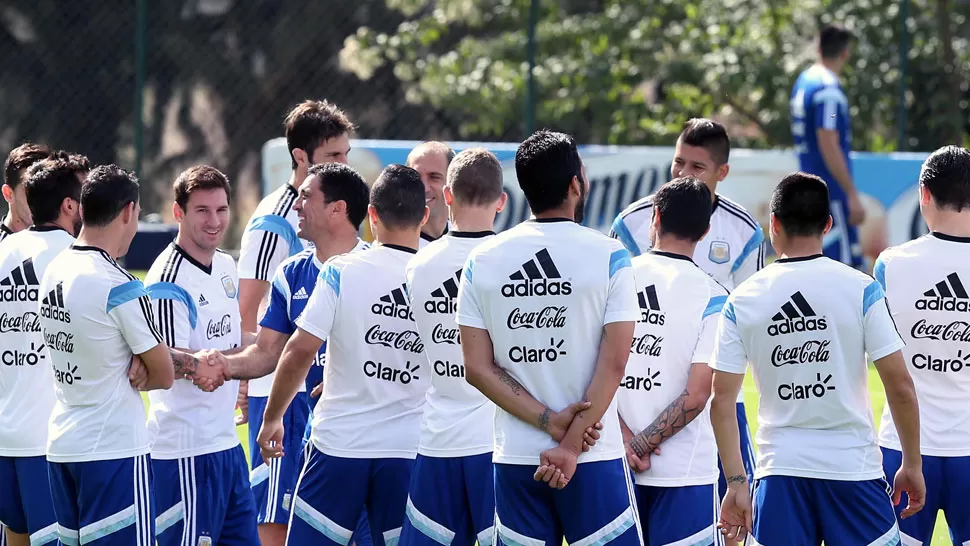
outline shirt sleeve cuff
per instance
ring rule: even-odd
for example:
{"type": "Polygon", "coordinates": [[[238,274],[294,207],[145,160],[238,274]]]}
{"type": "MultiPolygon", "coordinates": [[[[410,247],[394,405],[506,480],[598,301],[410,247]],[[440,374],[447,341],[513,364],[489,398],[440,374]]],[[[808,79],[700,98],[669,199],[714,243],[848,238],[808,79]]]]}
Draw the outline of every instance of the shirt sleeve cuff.
{"type": "Polygon", "coordinates": [[[472,317],[467,315],[463,315],[459,314],[456,318],[457,324],[461,326],[471,327],[485,330],[487,329],[484,320],[478,317],[472,317]]]}
{"type": "Polygon", "coordinates": [[[138,355],[142,354],[152,349],[157,346],[163,343],[153,339],[137,346],[130,347],[133,354],[138,355]]]}
{"type": "Polygon", "coordinates": [[[905,347],[905,343],[901,339],[897,339],[896,341],[877,350],[868,352],[869,357],[872,361],[876,361],[905,347]]]}
{"type": "Polygon", "coordinates": [[[730,364],[712,359],[707,365],[714,370],[733,374],[744,375],[746,372],[746,365],[740,365],[730,364]]]}
{"type": "Polygon", "coordinates": [[[636,322],[640,317],[639,311],[631,310],[621,310],[619,311],[609,312],[604,315],[604,324],[607,324],[619,322],[636,322]]]}

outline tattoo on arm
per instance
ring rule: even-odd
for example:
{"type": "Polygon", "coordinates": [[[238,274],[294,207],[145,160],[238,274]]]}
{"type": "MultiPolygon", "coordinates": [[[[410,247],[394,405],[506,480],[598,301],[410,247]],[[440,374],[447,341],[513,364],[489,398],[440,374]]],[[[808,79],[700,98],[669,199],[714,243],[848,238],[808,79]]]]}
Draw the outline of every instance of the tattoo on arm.
{"type": "Polygon", "coordinates": [[[542,413],[539,417],[538,424],[538,428],[544,432],[548,432],[549,420],[552,413],[550,407],[545,407],[542,413]]]}
{"type": "Polygon", "coordinates": [[[198,369],[199,361],[194,355],[181,352],[169,349],[176,375],[181,375],[188,378],[193,377],[198,369]]]}
{"type": "Polygon", "coordinates": [[[639,458],[651,452],[663,442],[684,428],[703,411],[703,407],[693,407],[688,404],[689,394],[686,388],[651,424],[631,439],[630,446],[639,458]]]}
{"type": "Polygon", "coordinates": [[[735,475],[726,478],[726,482],[729,484],[734,483],[747,483],[747,475],[735,475]]]}
{"type": "Polygon", "coordinates": [[[524,390],[521,384],[506,371],[498,365],[494,365],[495,372],[499,377],[502,382],[509,386],[513,393],[517,396],[524,390]]]}

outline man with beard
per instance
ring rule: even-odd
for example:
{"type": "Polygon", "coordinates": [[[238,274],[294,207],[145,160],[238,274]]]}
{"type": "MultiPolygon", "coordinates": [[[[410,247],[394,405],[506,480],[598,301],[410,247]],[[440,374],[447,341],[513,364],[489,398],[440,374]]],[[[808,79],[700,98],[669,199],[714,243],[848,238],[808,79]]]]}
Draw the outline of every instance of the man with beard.
{"type": "Polygon", "coordinates": [[[0,242],[10,235],[26,228],[32,224],[29,206],[26,201],[24,187],[22,183],[25,179],[27,169],[36,162],[49,156],[51,152],[50,148],[43,144],[25,143],[12,150],[7,157],[4,168],[4,182],[2,186],[2,194],[8,206],[8,213],[0,224],[0,242]]]}

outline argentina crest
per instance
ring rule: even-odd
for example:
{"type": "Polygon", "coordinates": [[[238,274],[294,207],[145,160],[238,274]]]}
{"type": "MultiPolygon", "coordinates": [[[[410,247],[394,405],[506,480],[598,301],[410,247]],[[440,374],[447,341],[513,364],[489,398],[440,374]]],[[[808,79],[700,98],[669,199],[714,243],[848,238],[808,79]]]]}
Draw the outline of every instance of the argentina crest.
{"type": "Polygon", "coordinates": [[[730,259],[730,247],[726,241],[712,241],[710,245],[708,258],[711,262],[719,264],[727,263],[730,259]]]}
{"type": "Polygon", "coordinates": [[[221,279],[227,297],[231,298],[235,298],[237,290],[234,283],[232,279],[229,275],[224,275],[221,279]]]}

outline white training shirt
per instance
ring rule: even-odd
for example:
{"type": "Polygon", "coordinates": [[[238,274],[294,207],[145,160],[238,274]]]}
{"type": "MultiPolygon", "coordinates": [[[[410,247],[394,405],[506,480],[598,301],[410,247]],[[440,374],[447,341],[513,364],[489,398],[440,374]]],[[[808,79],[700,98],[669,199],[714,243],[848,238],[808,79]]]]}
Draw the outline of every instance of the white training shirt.
{"type": "MultiPolygon", "coordinates": [[[[570,220],[527,220],[487,241],[471,252],[460,282],[457,324],[487,330],[492,340],[495,362],[524,387],[538,401],[556,412],[583,399],[594,375],[604,325],[615,322],[635,322],[640,317],[629,254],[620,243],[570,220]]],[[[530,465],[538,464],[540,453],[557,445],[550,435],[497,407],[495,412],[493,461],[498,463],[530,465]]],[[[604,426],[601,439],[587,452],[580,455],[579,463],[622,458],[624,454],[615,397],[601,420],[604,426]]]]}
{"type": "MultiPolygon", "coordinates": [[[[53,377],[38,312],[40,281],[50,262],[62,251],[73,243],[74,237],[59,227],[40,226],[30,228],[12,235],[0,246],[0,352],[0,432],[0,457],[29,457],[42,456],[46,453],[48,424],[55,401],[53,377]]],[[[74,342],[70,335],[55,335],[45,342],[57,347],[68,347],[74,342]]]]}
{"type": "Polygon", "coordinates": [[[311,440],[316,448],[327,455],[349,458],[416,458],[424,395],[430,380],[430,371],[406,296],[405,271],[408,262],[414,255],[414,249],[393,245],[375,245],[367,250],[336,256],[326,262],[302,315],[295,321],[299,328],[327,342],[322,394],[314,409],[311,440]]]}
{"type": "Polygon", "coordinates": [[[723,372],[743,374],[749,361],[760,397],[756,442],[759,448],[755,478],[774,475],[836,480],[858,481],[881,478],[883,474],[869,397],[867,358],[877,360],[903,347],[889,312],[881,285],[870,276],[821,255],[802,258],[779,259],[738,286],[728,298],[719,321],[715,353],[710,367],[723,372]]]}
{"type": "MultiPolygon", "coordinates": [[[[201,264],[173,242],[156,259],[145,278],[146,287],[151,297],[156,326],[168,346],[193,352],[205,349],[230,350],[241,344],[241,319],[237,300],[238,286],[235,261],[226,253],[216,252],[209,267],[201,264]]],[[[229,381],[211,393],[204,392],[195,386],[190,379],[177,379],[170,389],[149,391],[150,407],[148,425],[154,440],[151,453],[154,459],[174,459],[215,453],[236,447],[239,443],[234,420],[239,381],[229,381]]]]}
{"type": "MultiPolygon", "coordinates": [[[[238,279],[254,279],[270,283],[279,266],[288,258],[297,254],[306,248],[312,248],[313,244],[297,236],[299,217],[293,205],[299,194],[291,184],[285,184],[262,199],[248,222],[241,241],[238,265],[238,279]]],[[[269,397],[275,375],[275,371],[263,377],[249,380],[248,385],[248,397],[269,397]]],[[[261,317],[269,299],[269,291],[266,298],[261,302],[257,317],[261,317]]],[[[300,392],[305,392],[305,385],[300,384],[300,392]]]]}
{"type": "Polygon", "coordinates": [[[50,420],[47,455],[49,461],[59,463],[120,459],[149,454],[150,442],[141,395],[131,387],[127,375],[133,354],[141,354],[163,342],[154,324],[148,293],[141,282],[127,272],[104,251],[95,247],[74,245],[58,255],[49,265],[41,281],[39,313],[45,339],[71,339],[72,343],[48,345],[57,399],[50,420]]]}
{"type": "MultiPolygon", "coordinates": [[[[959,457],[970,456],[970,291],[970,238],[932,233],[899,246],[886,249],[875,262],[874,275],[885,290],[892,316],[905,343],[903,354],[914,382],[919,402],[921,454],[930,456],[959,457]]],[[[887,404],[880,423],[879,445],[901,451],[900,441],[887,404]]]]}
{"type": "MultiPolygon", "coordinates": [[[[407,281],[408,293],[417,328],[425,347],[430,374],[430,387],[426,393],[419,448],[420,455],[434,457],[461,457],[492,452],[494,404],[466,381],[459,329],[455,320],[458,298],[458,288],[463,268],[471,251],[495,234],[490,232],[451,232],[419,251],[409,263],[407,269],[407,281]]],[[[549,317],[545,317],[532,322],[544,321],[549,317]]],[[[524,324],[518,327],[530,327],[524,324]]]]}
{"type": "MultiPolygon", "coordinates": [[[[640,314],[624,378],[618,391],[619,415],[635,435],[650,426],[661,413],[685,391],[690,371],[695,364],[706,365],[712,356],[718,319],[728,292],[686,256],[652,250],[632,260],[640,314]]],[[[707,405],[688,425],[661,444],[662,456],[650,457],[651,467],[646,471],[634,474],[636,483],[644,486],[677,487],[712,484],[718,480],[716,445],[710,419],[710,409],[707,405]]]]}

